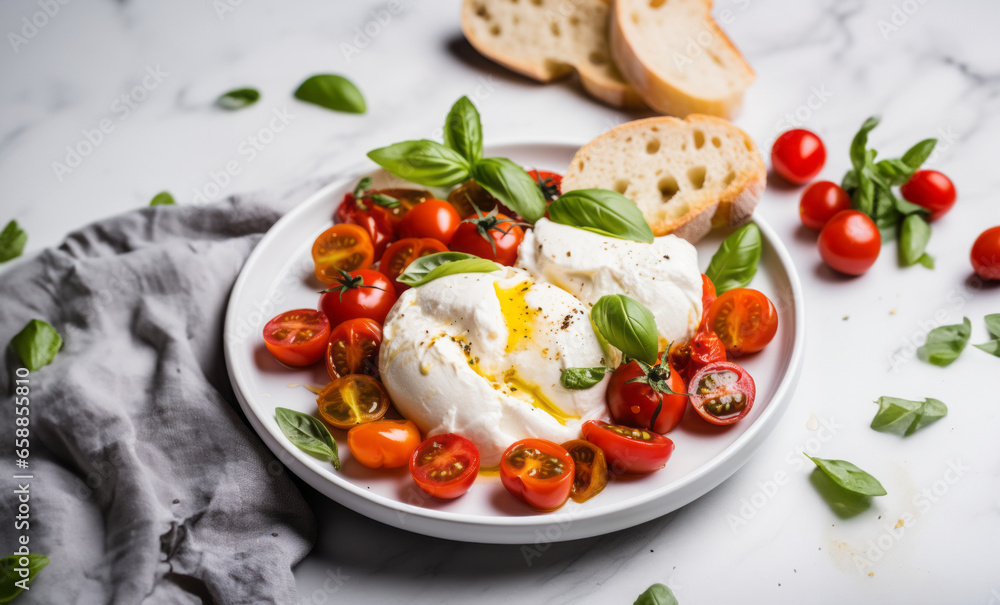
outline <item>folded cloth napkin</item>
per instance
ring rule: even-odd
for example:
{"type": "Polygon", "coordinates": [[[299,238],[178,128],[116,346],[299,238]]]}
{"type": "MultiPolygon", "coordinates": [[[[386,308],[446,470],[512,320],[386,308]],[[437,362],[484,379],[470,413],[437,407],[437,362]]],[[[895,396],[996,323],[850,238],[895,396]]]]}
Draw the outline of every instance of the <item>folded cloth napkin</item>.
{"type": "Polygon", "coordinates": [[[308,553],[315,536],[314,518],[290,476],[246,424],[228,381],[222,345],[223,320],[229,293],[242,264],[261,236],[279,218],[285,198],[257,195],[204,206],[157,206],[101,221],[71,234],[61,246],[24,260],[0,275],[0,344],[3,348],[0,392],[6,398],[0,432],[3,495],[0,501],[0,557],[14,552],[21,534],[28,535],[30,551],[46,555],[52,560],[17,601],[21,603],[294,603],[296,592],[291,567],[308,553]],[[14,469],[14,379],[22,361],[7,343],[32,318],[50,322],[63,336],[64,346],[51,364],[30,374],[30,457],[27,471],[14,469]],[[12,491],[29,482],[30,528],[23,532],[13,527],[18,505],[12,491]],[[34,476],[28,481],[11,479],[19,471],[34,476]]]}

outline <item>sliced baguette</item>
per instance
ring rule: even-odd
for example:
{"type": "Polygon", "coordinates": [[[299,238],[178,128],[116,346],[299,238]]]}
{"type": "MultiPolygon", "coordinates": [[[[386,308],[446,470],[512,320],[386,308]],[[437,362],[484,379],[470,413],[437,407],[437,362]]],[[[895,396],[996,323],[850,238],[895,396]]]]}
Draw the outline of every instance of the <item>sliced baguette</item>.
{"type": "Polygon", "coordinates": [[[673,233],[693,243],[705,236],[714,227],[743,224],[748,221],[765,187],[767,170],[755,142],[745,133],[724,119],[695,114],[683,120],[671,117],[656,117],[629,122],[606,132],[579,150],[574,156],[562,182],[562,191],[591,188],[616,190],[635,202],[657,236],[673,233]]]}
{"type": "Polygon", "coordinates": [[[488,58],[514,71],[541,82],[548,82],[577,71],[583,86],[592,96],[612,106],[634,108],[645,107],[636,91],[627,83],[611,59],[608,44],[608,26],[609,0],[464,0],[461,12],[462,30],[472,46],[488,58]]]}
{"type": "Polygon", "coordinates": [[[740,109],[744,92],[754,80],[754,72],[711,16],[711,0],[614,0],[610,28],[611,55],[625,77],[649,106],[658,112],[681,117],[694,113],[700,113],[732,119],[740,109]]]}

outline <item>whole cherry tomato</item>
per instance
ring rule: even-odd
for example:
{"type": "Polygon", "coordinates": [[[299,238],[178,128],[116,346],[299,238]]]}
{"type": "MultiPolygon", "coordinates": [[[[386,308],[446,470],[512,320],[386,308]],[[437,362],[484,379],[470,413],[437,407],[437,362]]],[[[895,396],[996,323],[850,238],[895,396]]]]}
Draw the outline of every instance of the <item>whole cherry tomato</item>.
{"type": "Polygon", "coordinates": [[[970,257],[973,268],[977,275],[988,280],[1000,280],[1000,225],[986,230],[977,238],[972,248],[970,257]]]}
{"type": "Polygon", "coordinates": [[[900,192],[905,199],[928,210],[930,221],[936,220],[945,214],[953,207],[957,197],[956,190],[953,183],[947,176],[940,172],[932,170],[919,170],[904,184],[900,188],[900,192]]]}
{"type": "Polygon", "coordinates": [[[674,443],[666,436],[644,429],[637,429],[611,424],[597,420],[589,420],[583,424],[583,433],[585,438],[600,448],[605,454],[610,470],[617,474],[629,473],[634,474],[650,473],[664,467],[674,449],[674,443]]]}
{"type": "Polygon", "coordinates": [[[837,271],[850,275],[862,275],[875,263],[881,249],[881,235],[875,223],[865,214],[856,210],[843,210],[832,217],[823,228],[819,235],[818,246],[821,257],[826,264],[837,271]]]}
{"type": "Polygon", "coordinates": [[[382,335],[382,327],[380,323],[368,318],[355,318],[340,323],[330,334],[326,351],[326,367],[332,380],[350,374],[363,374],[374,377],[378,377],[378,358],[382,335]]]}
{"type": "Polygon", "coordinates": [[[280,362],[293,367],[302,367],[314,364],[322,357],[325,344],[330,333],[330,323],[323,313],[310,309],[296,309],[279,314],[267,322],[263,330],[263,335],[266,347],[271,354],[280,362]]]}
{"type": "Polygon", "coordinates": [[[733,424],[747,415],[751,410],[756,393],[754,381],[748,372],[740,366],[731,362],[723,361],[707,365],[694,375],[688,386],[692,406],[702,418],[712,424],[721,425],[733,424]]]}
{"type": "Polygon", "coordinates": [[[637,360],[633,360],[616,368],[608,385],[607,398],[610,413],[615,422],[623,425],[651,430],[661,434],[671,431],[679,424],[687,404],[687,396],[685,392],[685,384],[679,372],[672,370],[669,365],[659,364],[652,367],[637,360]]]}
{"type": "Polygon", "coordinates": [[[383,274],[374,270],[362,270],[348,273],[343,271],[339,275],[322,294],[320,300],[320,309],[325,313],[332,324],[337,325],[350,319],[367,318],[383,323],[387,314],[397,299],[396,291],[389,279],[383,274]]]}
{"type": "Polygon", "coordinates": [[[366,467],[373,468],[395,468],[406,466],[421,441],[419,429],[411,420],[382,419],[367,423],[356,425],[348,431],[347,439],[349,448],[353,457],[366,467]]]}
{"type": "Polygon", "coordinates": [[[799,208],[801,221],[805,226],[820,231],[827,221],[840,211],[850,209],[851,201],[846,192],[838,185],[829,181],[818,181],[809,185],[804,191],[802,195],[799,208]]]}
{"type": "Polygon", "coordinates": [[[724,293],[710,306],[708,324],[709,328],[717,334],[727,352],[736,355],[759,352],[775,337],[778,325],[778,315],[773,303],[761,292],[747,288],[735,288],[724,293]]]}
{"type": "Polygon", "coordinates": [[[486,215],[474,215],[464,220],[455,232],[450,245],[451,250],[471,254],[509,266],[516,263],[518,248],[524,237],[523,229],[506,215],[498,214],[495,210],[486,215]]]}
{"type": "Polygon", "coordinates": [[[478,450],[473,442],[466,438],[455,434],[443,434],[429,438],[420,444],[412,454],[409,464],[410,473],[417,485],[426,493],[439,499],[454,499],[466,493],[475,481],[480,467],[480,459],[478,450]]]}
{"type": "Polygon", "coordinates": [[[530,438],[517,441],[507,448],[501,457],[500,470],[501,481],[507,491],[530,506],[541,511],[550,511],[561,507],[569,497],[574,482],[575,468],[573,457],[560,445],[547,440],[530,438]]]}
{"type": "Polygon", "coordinates": [[[439,241],[446,245],[451,242],[453,236],[461,221],[459,214],[453,206],[444,200],[430,199],[416,206],[408,212],[399,227],[399,235],[405,238],[431,238],[439,241]]]}
{"type": "Polygon", "coordinates": [[[773,145],[771,155],[772,165],[776,173],[790,182],[796,184],[803,184],[809,181],[819,173],[825,163],[826,155],[825,147],[819,137],[807,130],[801,129],[794,129],[781,134],[773,145]]]}

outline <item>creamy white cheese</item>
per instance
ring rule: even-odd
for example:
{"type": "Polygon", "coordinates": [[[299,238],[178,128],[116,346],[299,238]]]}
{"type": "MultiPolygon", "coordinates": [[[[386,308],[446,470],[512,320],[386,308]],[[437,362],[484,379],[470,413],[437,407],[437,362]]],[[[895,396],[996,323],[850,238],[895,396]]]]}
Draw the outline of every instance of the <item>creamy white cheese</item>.
{"type": "Polygon", "coordinates": [[[606,237],[592,232],[559,224],[544,218],[537,222],[532,230],[527,230],[519,251],[517,266],[526,270],[539,280],[551,283],[571,293],[592,307],[604,294],[625,294],[646,306],[655,316],[662,350],[668,343],[688,340],[693,337],[702,313],[702,283],[695,246],[673,235],[659,237],[651,244],[606,237]]]}

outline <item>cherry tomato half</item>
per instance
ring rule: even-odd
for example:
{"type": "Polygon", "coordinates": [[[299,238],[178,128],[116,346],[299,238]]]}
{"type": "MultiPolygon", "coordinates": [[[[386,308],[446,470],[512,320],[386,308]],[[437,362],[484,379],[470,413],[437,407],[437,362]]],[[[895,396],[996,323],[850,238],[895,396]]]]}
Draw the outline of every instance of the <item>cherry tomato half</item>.
{"type": "Polygon", "coordinates": [[[779,136],[772,147],[771,160],[775,172],[788,181],[795,184],[804,184],[816,176],[820,171],[825,163],[826,155],[825,147],[817,135],[807,130],[801,129],[792,129],[779,136]]]}
{"type": "MultiPolygon", "coordinates": [[[[475,214],[476,209],[483,213],[488,213],[494,209],[507,216],[515,216],[514,212],[495,198],[473,180],[468,180],[450,193],[447,200],[458,212],[460,216],[470,216],[475,214]]],[[[549,204],[560,196],[562,176],[557,173],[546,171],[531,170],[527,173],[532,177],[545,199],[549,204]]]]}
{"type": "Polygon", "coordinates": [[[480,459],[478,450],[473,442],[468,439],[455,434],[443,434],[429,438],[420,444],[413,453],[409,462],[410,473],[417,485],[426,493],[439,499],[454,499],[466,493],[475,481],[480,467],[480,459]]]}
{"type": "Polygon", "coordinates": [[[829,181],[818,181],[809,185],[804,191],[801,198],[799,209],[801,222],[807,227],[819,231],[838,211],[850,209],[851,201],[846,192],[837,184],[829,181]]]}
{"type": "Polygon", "coordinates": [[[516,262],[518,248],[524,237],[524,231],[512,219],[503,214],[491,213],[481,217],[474,215],[464,220],[455,232],[450,245],[451,250],[471,254],[509,266],[516,262]]]}
{"type": "Polygon", "coordinates": [[[723,361],[707,365],[693,376],[689,384],[690,398],[692,405],[701,417],[710,423],[718,425],[726,425],[733,424],[747,415],[752,407],[756,393],[754,380],[743,367],[731,362],[723,361]]]}
{"type": "Polygon", "coordinates": [[[354,426],[381,419],[387,413],[391,400],[379,381],[368,376],[357,374],[352,374],[331,381],[317,396],[317,401],[320,417],[329,424],[337,428],[348,429],[354,426]]]}
{"type": "Polygon", "coordinates": [[[986,230],[977,238],[972,248],[970,256],[972,265],[977,275],[988,280],[1000,280],[1000,225],[986,230]]]}
{"type": "Polygon", "coordinates": [[[351,224],[338,224],[324,231],[315,241],[312,248],[312,256],[315,266],[315,275],[321,282],[329,284],[335,282],[341,271],[355,271],[369,268],[374,261],[374,248],[370,237],[363,227],[351,224]]]}
{"type": "MultiPolygon", "coordinates": [[[[335,213],[336,222],[348,222],[349,215],[355,212],[383,211],[391,226],[395,229],[411,209],[426,200],[434,198],[430,191],[402,188],[356,190],[354,194],[348,193],[335,213]]],[[[358,187],[364,186],[363,180],[358,187]]]]}
{"type": "Polygon", "coordinates": [[[707,327],[709,315],[706,308],[703,318],[703,322],[706,326],[701,328],[690,342],[682,343],[676,343],[670,347],[668,357],[670,365],[687,381],[693,374],[706,365],[714,361],[726,361],[726,348],[716,333],[707,327]]]}
{"type": "Polygon", "coordinates": [[[562,444],[574,461],[575,471],[570,498],[579,503],[585,502],[602,492],[608,482],[608,472],[607,463],[603,451],[594,444],[582,439],[575,439],[562,444]]]}
{"type": "Polygon", "coordinates": [[[679,424],[687,405],[687,397],[685,393],[685,384],[679,372],[672,370],[669,365],[658,364],[652,367],[633,360],[617,368],[612,375],[607,392],[607,400],[611,416],[616,423],[632,427],[651,430],[661,434],[671,431],[679,424]]]}
{"type": "Polygon", "coordinates": [[[428,238],[403,238],[391,245],[382,256],[379,267],[380,271],[390,279],[399,295],[410,287],[397,281],[398,276],[416,259],[431,254],[448,251],[447,247],[440,240],[428,238]]]}
{"type": "Polygon", "coordinates": [[[571,492],[575,475],[575,465],[572,457],[562,446],[547,440],[530,438],[517,441],[507,448],[501,457],[500,470],[501,481],[507,491],[530,506],[541,511],[549,511],[557,509],[565,503],[571,492]]]}
{"type": "Polygon", "coordinates": [[[385,250],[396,238],[395,228],[392,226],[389,212],[382,207],[373,207],[366,211],[356,210],[347,215],[346,223],[358,225],[367,232],[372,242],[374,258],[379,258],[385,250]]]}
{"type": "Polygon", "coordinates": [[[432,238],[438,240],[446,245],[450,242],[460,222],[461,218],[455,208],[446,201],[437,199],[430,199],[414,207],[405,217],[399,227],[399,232],[402,237],[409,238],[432,238]]]}
{"type": "Polygon", "coordinates": [[[818,238],[818,248],[823,261],[830,267],[839,272],[850,275],[862,275],[875,263],[881,249],[881,235],[875,223],[865,214],[856,210],[843,210],[832,217],[823,228],[818,238]]]}
{"type": "Polygon", "coordinates": [[[271,354],[280,362],[293,367],[302,367],[314,364],[322,357],[326,341],[330,333],[330,323],[323,313],[310,309],[297,309],[282,313],[269,320],[262,331],[266,347],[271,354]]]}
{"type": "Polygon", "coordinates": [[[341,323],[330,333],[325,356],[327,370],[332,380],[351,374],[363,374],[374,377],[378,377],[378,358],[382,335],[382,327],[380,323],[368,318],[354,318],[341,323]]]}
{"type": "Polygon", "coordinates": [[[703,308],[701,321],[699,327],[701,330],[707,323],[707,312],[711,305],[717,297],[717,292],[714,284],[708,276],[702,273],[703,290],[702,299],[703,308]]]}
{"type": "Polygon", "coordinates": [[[778,325],[778,314],[772,302],[761,292],[747,288],[735,288],[724,293],[710,306],[708,327],[718,335],[728,353],[735,355],[758,352],[764,348],[774,338],[778,325]]]}
{"type": "Polygon", "coordinates": [[[940,172],[932,170],[919,170],[904,184],[900,188],[900,192],[905,199],[928,210],[930,221],[937,220],[951,209],[956,201],[957,195],[954,185],[948,177],[940,172]]]}
{"type": "Polygon", "coordinates": [[[375,270],[361,270],[353,272],[341,274],[320,297],[320,309],[325,313],[332,324],[337,325],[350,319],[367,318],[383,323],[387,314],[397,299],[395,288],[385,275],[375,270]]]}
{"type": "Polygon", "coordinates": [[[349,448],[353,457],[366,467],[373,468],[395,468],[406,466],[421,441],[419,429],[411,420],[383,419],[355,426],[349,430],[347,437],[349,448]]]}
{"type": "Polygon", "coordinates": [[[674,443],[667,437],[648,430],[631,428],[595,420],[589,420],[583,424],[583,436],[600,448],[604,453],[611,471],[617,474],[627,473],[638,474],[650,473],[664,467],[674,449],[674,443]]]}

